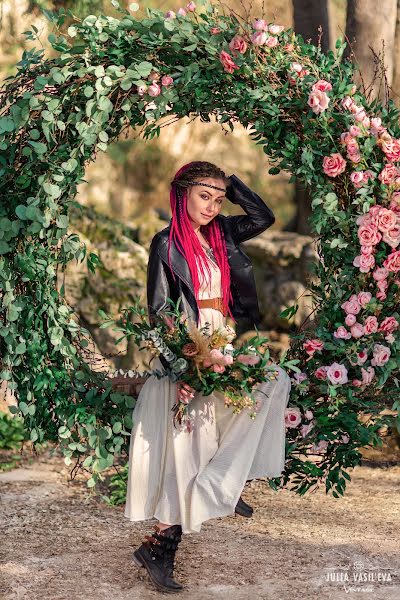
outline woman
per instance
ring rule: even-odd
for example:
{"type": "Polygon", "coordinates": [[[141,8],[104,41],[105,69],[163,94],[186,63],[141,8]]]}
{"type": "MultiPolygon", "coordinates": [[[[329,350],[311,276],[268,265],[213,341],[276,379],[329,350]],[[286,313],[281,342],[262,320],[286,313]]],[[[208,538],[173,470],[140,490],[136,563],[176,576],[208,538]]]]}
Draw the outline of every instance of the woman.
{"type": "MultiPolygon", "coordinates": [[[[172,592],[182,590],[183,586],[173,579],[175,553],[183,533],[199,532],[203,521],[235,513],[250,517],[253,509],[240,498],[245,482],[254,478],[279,476],[284,468],[285,442],[284,410],[290,394],[290,377],[276,364],[277,379],[256,385],[254,394],[260,407],[253,421],[245,410],[237,414],[224,405],[223,394],[216,393],[206,397],[186,385],[172,383],[168,377],[149,377],[140,392],[133,413],[125,516],[134,522],[156,517],[155,530],[134,553],[133,560],[139,566],[144,566],[159,590],[172,592]],[[178,399],[189,400],[189,414],[194,427],[190,430],[173,428],[171,408],[178,399]]],[[[255,283],[250,260],[240,247],[240,243],[261,233],[276,221],[273,213],[258,196],[234,175],[227,177],[214,163],[195,161],[185,165],[177,172],[171,186],[170,199],[172,218],[169,226],[155,235],[151,243],[147,275],[147,295],[149,322],[155,323],[158,312],[168,307],[167,298],[181,299],[181,309],[186,317],[192,319],[201,327],[209,323],[210,331],[225,326],[228,313],[234,321],[245,318],[257,325],[260,319],[255,283]],[[247,215],[225,216],[220,214],[225,198],[242,206],[247,215]]],[[[155,367],[162,369],[163,357],[157,357],[155,367]]]]}

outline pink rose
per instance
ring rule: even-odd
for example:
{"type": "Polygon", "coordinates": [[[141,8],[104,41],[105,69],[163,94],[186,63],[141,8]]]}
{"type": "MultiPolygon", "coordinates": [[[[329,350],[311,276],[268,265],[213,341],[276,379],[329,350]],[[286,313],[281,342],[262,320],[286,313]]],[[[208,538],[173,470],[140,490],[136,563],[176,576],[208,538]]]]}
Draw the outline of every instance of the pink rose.
{"type": "Polygon", "coordinates": [[[146,93],[147,89],[147,85],[139,85],[141,86],[137,86],[137,92],[139,96],[143,96],[146,93]]]}
{"type": "Polygon", "coordinates": [[[291,407],[289,408],[285,408],[284,414],[284,418],[285,426],[288,428],[295,428],[301,421],[301,414],[300,410],[296,407],[291,407]]]}
{"type": "Polygon", "coordinates": [[[267,38],[266,42],[266,46],[272,48],[277,46],[278,44],[278,39],[275,37],[271,36],[267,38]]]}
{"type": "Polygon", "coordinates": [[[365,308],[372,298],[372,294],[369,292],[362,291],[357,294],[357,299],[362,308],[365,308]]]}
{"type": "Polygon", "coordinates": [[[278,35],[280,33],[284,30],[284,26],[277,25],[271,24],[268,28],[269,32],[274,35],[278,35]]]}
{"type": "Polygon", "coordinates": [[[382,301],[386,299],[387,295],[387,294],[381,291],[379,291],[378,293],[377,291],[376,297],[377,299],[382,301]]]}
{"type": "Polygon", "coordinates": [[[345,110],[350,110],[353,105],[355,104],[353,99],[349,96],[347,96],[341,100],[341,105],[345,110]]]}
{"type": "Polygon", "coordinates": [[[182,16],[186,16],[187,12],[184,8],[179,8],[179,10],[177,12],[178,15],[182,16]]]}
{"type": "Polygon", "coordinates": [[[392,272],[396,272],[400,271],[400,250],[396,251],[392,251],[387,257],[383,263],[384,267],[389,271],[392,272]]]}
{"type": "Polygon", "coordinates": [[[299,73],[303,70],[303,66],[300,63],[296,62],[292,62],[290,66],[290,70],[297,72],[295,73],[299,73]]]}
{"type": "Polygon", "coordinates": [[[307,353],[307,354],[312,355],[317,351],[321,351],[324,347],[324,343],[320,340],[318,338],[314,338],[306,341],[303,343],[303,347],[307,353]]]}
{"type": "Polygon", "coordinates": [[[312,91],[320,91],[324,92],[332,90],[332,86],[328,81],[321,79],[312,85],[312,91]]]}
{"type": "Polygon", "coordinates": [[[361,131],[359,127],[355,125],[351,125],[353,126],[350,126],[349,131],[350,135],[357,137],[361,135],[361,131]]]}
{"type": "Polygon", "coordinates": [[[356,296],[354,299],[353,295],[349,300],[341,304],[341,307],[347,314],[351,314],[356,315],[360,312],[361,308],[356,296]]]}
{"type": "Polygon", "coordinates": [[[338,328],[333,334],[335,338],[342,339],[350,339],[351,337],[351,333],[347,331],[347,329],[343,326],[342,325],[338,327],[338,328]]]}
{"type": "MultiPolygon", "coordinates": [[[[353,314],[347,314],[345,318],[345,324],[350,327],[356,323],[356,316],[353,314]]],[[[346,339],[348,339],[347,337],[346,339]]]]}
{"type": "Polygon", "coordinates": [[[264,45],[267,39],[267,35],[264,30],[263,32],[262,30],[254,32],[251,36],[251,40],[254,45],[264,45]]]}
{"type": "Polygon", "coordinates": [[[253,27],[258,31],[265,31],[268,29],[268,25],[266,21],[262,19],[258,19],[253,22],[253,27]]]}
{"type": "Polygon", "coordinates": [[[325,380],[327,376],[326,371],[327,373],[327,368],[326,366],[322,366],[318,368],[317,368],[314,374],[316,378],[321,380],[325,380]]]}
{"type": "Polygon", "coordinates": [[[350,178],[355,187],[361,187],[361,186],[364,182],[364,175],[363,171],[353,171],[350,176],[350,178]]]}
{"type": "Polygon", "coordinates": [[[245,53],[247,49],[247,42],[239,35],[235,35],[232,39],[229,44],[229,47],[233,54],[237,53],[237,52],[241,54],[245,53]]]}
{"type": "Polygon", "coordinates": [[[325,156],[323,160],[323,169],[325,174],[330,177],[336,177],[342,173],[343,173],[346,167],[346,161],[340,153],[334,153],[329,156],[325,156]]]}
{"type": "Polygon", "coordinates": [[[227,366],[233,364],[233,362],[234,360],[232,355],[228,354],[227,354],[223,356],[223,360],[225,365],[227,366]]]}
{"type": "Polygon", "coordinates": [[[299,372],[301,373],[295,373],[293,377],[294,380],[297,385],[308,378],[307,374],[303,372],[299,372]]]}
{"type": "Polygon", "coordinates": [[[399,326],[399,323],[396,318],[392,316],[387,316],[389,317],[384,318],[380,324],[378,330],[380,332],[384,332],[390,334],[399,326]]]}
{"type": "Polygon", "coordinates": [[[308,420],[314,419],[313,418],[313,412],[309,409],[307,409],[304,414],[304,417],[308,420]]]}
{"type": "Polygon", "coordinates": [[[369,169],[368,169],[364,171],[364,180],[366,183],[370,180],[368,179],[374,179],[375,177],[375,176],[374,172],[369,169]]]}
{"type": "Polygon", "coordinates": [[[257,355],[251,355],[241,354],[237,356],[237,360],[243,364],[248,365],[253,365],[258,363],[260,359],[261,358],[257,355]]]}
{"type": "Polygon", "coordinates": [[[364,329],[366,334],[369,334],[376,333],[378,329],[378,322],[376,316],[369,316],[365,319],[364,324],[364,329]]]}
{"type": "Polygon", "coordinates": [[[328,445],[328,441],[324,440],[320,440],[317,444],[315,444],[311,447],[311,451],[314,452],[324,452],[326,449],[328,445]]]}
{"type": "Polygon", "coordinates": [[[357,353],[357,359],[356,364],[360,366],[361,365],[365,363],[368,358],[368,353],[367,349],[365,349],[357,353]]]}
{"type": "Polygon", "coordinates": [[[348,154],[351,155],[359,152],[359,147],[358,143],[354,137],[350,136],[351,137],[346,138],[346,146],[348,154]]]}
{"type": "Polygon", "coordinates": [[[341,437],[341,440],[343,444],[347,444],[349,442],[350,438],[347,434],[343,434],[341,437]]]}
{"type": "Polygon", "coordinates": [[[400,140],[396,139],[392,139],[389,141],[384,141],[381,145],[382,149],[386,156],[388,160],[395,162],[400,161],[400,140]]]}
{"type": "Polygon", "coordinates": [[[373,253],[374,247],[371,245],[361,245],[360,249],[362,255],[369,255],[373,253]]]}
{"type": "Polygon", "coordinates": [[[358,379],[353,379],[352,381],[352,385],[356,387],[361,387],[362,385],[362,381],[358,379]]]}
{"type": "Polygon", "coordinates": [[[302,438],[305,438],[310,432],[314,427],[314,423],[313,422],[309,422],[311,423],[301,425],[300,430],[300,431],[302,438]]]}
{"type": "Polygon", "coordinates": [[[311,92],[308,98],[308,104],[312,110],[315,114],[319,114],[325,111],[329,105],[330,99],[325,92],[317,90],[311,92]]]}
{"type": "Polygon", "coordinates": [[[379,134],[381,131],[385,131],[386,130],[382,125],[381,118],[377,117],[372,117],[370,123],[371,130],[370,128],[370,133],[375,136],[379,134]]]}
{"type": "Polygon", "coordinates": [[[389,271],[384,267],[377,267],[373,273],[373,277],[376,281],[380,281],[385,279],[388,277],[389,273],[389,271]]]}
{"type": "Polygon", "coordinates": [[[172,18],[176,18],[176,15],[174,11],[170,10],[166,12],[164,16],[168,19],[172,18]]]}
{"type": "Polygon", "coordinates": [[[367,116],[365,110],[362,108],[357,107],[358,110],[354,113],[354,117],[357,122],[363,122],[366,117],[367,116]]]}
{"type": "Polygon", "coordinates": [[[384,279],[377,282],[377,286],[380,291],[386,291],[389,285],[389,284],[387,280],[388,279],[384,279]]]}
{"type": "Polygon", "coordinates": [[[165,75],[164,75],[161,80],[161,82],[163,86],[168,86],[172,84],[173,83],[173,79],[171,76],[165,75]]]}
{"type": "Polygon", "coordinates": [[[340,138],[341,143],[347,145],[347,144],[350,140],[352,136],[351,135],[348,131],[341,133],[340,138]]]}
{"type": "Polygon", "coordinates": [[[342,364],[334,362],[327,368],[327,377],[333,385],[343,384],[348,382],[348,373],[346,367],[342,364]]]}
{"type": "Polygon", "coordinates": [[[379,230],[383,232],[387,232],[396,226],[397,220],[397,216],[392,210],[382,207],[378,215],[377,220],[377,225],[379,230]]]}
{"type": "Polygon", "coordinates": [[[371,361],[371,366],[381,366],[385,364],[389,360],[391,353],[390,348],[381,344],[374,344],[373,351],[373,357],[371,361]]]}
{"type": "Polygon", "coordinates": [[[370,384],[375,374],[375,370],[370,366],[365,369],[361,366],[362,377],[362,381],[363,385],[367,385],[370,384]]]}
{"type": "Polygon", "coordinates": [[[191,1],[186,5],[186,9],[191,12],[195,12],[196,8],[196,4],[192,1],[191,1]]]}
{"type": "Polygon", "coordinates": [[[359,338],[363,336],[364,334],[364,328],[362,324],[357,322],[350,328],[351,335],[355,338],[359,338]]]}
{"type": "Polygon", "coordinates": [[[291,51],[292,53],[294,49],[294,45],[291,43],[289,43],[284,46],[284,48],[285,50],[290,53],[291,51]]]}
{"type": "Polygon", "coordinates": [[[217,364],[213,364],[212,366],[212,370],[217,373],[223,373],[225,370],[225,366],[223,365],[217,364]]]}
{"type": "Polygon", "coordinates": [[[360,271],[364,273],[369,273],[370,269],[374,267],[375,263],[375,259],[373,255],[360,255],[355,257],[352,264],[360,269],[360,271]]]}
{"type": "Polygon", "coordinates": [[[380,242],[382,238],[382,234],[378,230],[377,226],[373,223],[366,223],[368,224],[362,225],[358,228],[358,236],[360,244],[365,245],[376,245],[380,242]]]}
{"type": "Polygon", "coordinates": [[[397,224],[397,225],[387,232],[383,234],[383,236],[382,240],[393,248],[395,248],[399,245],[400,241],[400,224],[397,224]]]}
{"type": "Polygon", "coordinates": [[[389,334],[385,336],[385,340],[389,343],[391,344],[394,343],[395,339],[396,338],[392,335],[394,334],[389,334]]]}
{"type": "Polygon", "coordinates": [[[158,96],[161,92],[161,87],[155,82],[154,82],[149,86],[147,91],[150,96],[154,97],[158,96]]]}
{"type": "Polygon", "coordinates": [[[398,175],[398,168],[394,165],[390,163],[388,163],[383,169],[379,175],[378,176],[378,177],[383,184],[388,185],[394,181],[394,180],[398,175]]]}
{"type": "Polygon", "coordinates": [[[223,50],[220,53],[219,57],[220,61],[223,66],[225,72],[232,73],[234,72],[234,70],[239,68],[233,60],[229,53],[223,50]]]}

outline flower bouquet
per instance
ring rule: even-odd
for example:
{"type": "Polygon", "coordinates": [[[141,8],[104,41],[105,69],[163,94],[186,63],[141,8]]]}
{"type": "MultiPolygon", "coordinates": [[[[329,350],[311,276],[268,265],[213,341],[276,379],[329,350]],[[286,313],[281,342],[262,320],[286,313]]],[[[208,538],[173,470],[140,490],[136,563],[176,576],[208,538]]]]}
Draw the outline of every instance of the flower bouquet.
{"type": "MultiPolygon", "coordinates": [[[[179,310],[180,299],[175,303],[168,297],[171,310],[158,311],[156,322],[153,326],[147,322],[147,313],[138,303],[124,310],[122,318],[117,321],[108,318],[102,310],[100,314],[108,320],[100,325],[106,327],[113,323],[117,323],[117,329],[125,334],[115,342],[119,343],[123,338],[133,337],[139,348],[150,350],[154,357],[159,357],[164,370],[155,369],[150,372],[159,378],[167,375],[174,382],[185,382],[206,397],[216,391],[223,393],[225,406],[233,406],[233,413],[239,413],[243,408],[254,409],[249,414],[250,418],[255,418],[258,405],[252,394],[252,389],[255,384],[275,379],[277,375],[276,369],[271,364],[269,350],[266,345],[267,339],[257,334],[238,348],[233,347],[232,342],[237,336],[230,325],[210,331],[210,323],[198,329],[194,321],[186,318],[179,310]],[[139,322],[133,322],[131,314],[141,317],[139,322]]],[[[174,425],[185,423],[189,432],[192,426],[188,414],[188,401],[181,400],[172,407],[174,425]]]]}

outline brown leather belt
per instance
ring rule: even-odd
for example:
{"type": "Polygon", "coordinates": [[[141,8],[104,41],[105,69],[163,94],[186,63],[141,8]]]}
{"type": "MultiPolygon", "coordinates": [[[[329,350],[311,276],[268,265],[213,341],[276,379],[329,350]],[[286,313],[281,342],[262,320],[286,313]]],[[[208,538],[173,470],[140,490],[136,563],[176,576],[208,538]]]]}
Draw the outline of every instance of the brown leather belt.
{"type": "Polygon", "coordinates": [[[217,310],[219,310],[225,317],[227,313],[223,308],[223,298],[217,297],[218,298],[202,299],[198,300],[199,309],[200,308],[211,308],[217,310]]]}

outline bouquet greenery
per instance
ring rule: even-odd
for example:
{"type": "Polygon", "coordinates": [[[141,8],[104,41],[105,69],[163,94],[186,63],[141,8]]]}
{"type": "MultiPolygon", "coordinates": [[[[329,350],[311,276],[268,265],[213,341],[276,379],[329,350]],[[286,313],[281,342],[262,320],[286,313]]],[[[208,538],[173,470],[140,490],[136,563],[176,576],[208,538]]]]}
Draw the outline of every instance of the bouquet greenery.
{"type": "MultiPolygon", "coordinates": [[[[168,298],[171,309],[157,312],[158,318],[154,326],[148,323],[146,311],[137,303],[123,311],[122,316],[117,322],[102,314],[107,320],[101,324],[102,329],[113,323],[117,324],[116,330],[123,331],[123,336],[117,342],[125,338],[133,337],[140,350],[146,349],[159,358],[164,370],[155,369],[149,373],[158,377],[168,376],[172,381],[188,383],[196,391],[207,397],[215,391],[223,393],[225,406],[234,406],[233,412],[238,413],[244,408],[253,409],[248,415],[254,419],[259,405],[253,394],[253,386],[258,383],[276,379],[277,373],[270,360],[269,350],[266,345],[267,339],[257,334],[239,347],[235,348],[232,343],[236,336],[235,332],[229,325],[210,331],[210,322],[199,328],[194,322],[181,313],[179,307],[181,299],[176,302],[168,298]],[[141,319],[135,322],[131,319],[132,313],[141,319]]],[[[176,402],[172,409],[174,413],[173,422],[185,423],[190,431],[191,423],[188,414],[188,401],[183,399],[176,402]]]]}

